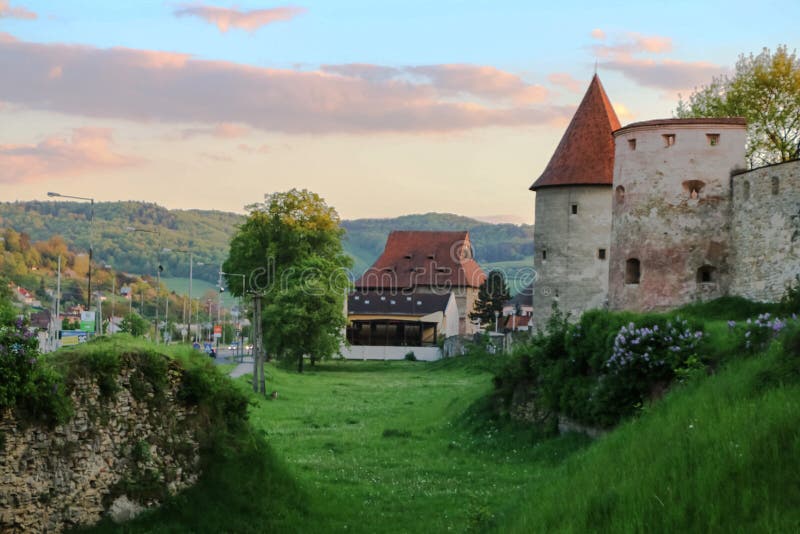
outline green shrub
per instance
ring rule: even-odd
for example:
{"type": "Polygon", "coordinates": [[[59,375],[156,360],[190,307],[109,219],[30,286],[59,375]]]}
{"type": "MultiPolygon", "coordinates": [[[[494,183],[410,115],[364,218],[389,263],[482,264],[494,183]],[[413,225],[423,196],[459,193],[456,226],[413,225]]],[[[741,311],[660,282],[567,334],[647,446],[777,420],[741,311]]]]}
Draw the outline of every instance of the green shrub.
{"type": "Polygon", "coordinates": [[[18,319],[15,323],[11,324],[0,325],[0,408],[15,407],[18,398],[23,391],[28,388],[33,378],[34,371],[38,362],[38,340],[22,320],[18,319]]]}
{"type": "Polygon", "coordinates": [[[409,352],[405,354],[404,359],[407,361],[417,361],[417,359],[413,351],[409,351],[409,352]]]}

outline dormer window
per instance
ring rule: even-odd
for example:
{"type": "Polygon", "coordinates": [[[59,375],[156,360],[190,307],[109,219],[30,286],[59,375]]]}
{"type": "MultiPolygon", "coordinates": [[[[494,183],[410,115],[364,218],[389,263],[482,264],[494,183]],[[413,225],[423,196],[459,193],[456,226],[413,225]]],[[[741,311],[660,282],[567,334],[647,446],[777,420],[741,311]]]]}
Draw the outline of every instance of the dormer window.
{"type": "Polygon", "coordinates": [[[405,259],[412,259],[412,254],[407,254],[403,257],[405,257],[405,259]]]}
{"type": "Polygon", "coordinates": [[[435,259],[435,255],[434,254],[430,254],[426,257],[431,260],[435,259]]]}
{"type": "Polygon", "coordinates": [[[676,135],[674,134],[663,134],[662,137],[664,141],[664,145],[667,149],[668,148],[674,145],[676,140],[676,135]]]}

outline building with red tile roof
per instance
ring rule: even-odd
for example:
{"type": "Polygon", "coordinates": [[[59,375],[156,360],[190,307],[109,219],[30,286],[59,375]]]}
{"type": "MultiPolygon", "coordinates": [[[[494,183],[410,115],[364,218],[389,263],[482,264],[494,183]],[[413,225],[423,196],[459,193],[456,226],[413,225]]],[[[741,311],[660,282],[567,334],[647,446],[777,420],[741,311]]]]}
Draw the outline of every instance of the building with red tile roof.
{"type": "Polygon", "coordinates": [[[444,294],[451,292],[455,295],[460,317],[459,333],[473,333],[475,327],[466,319],[473,309],[479,287],[487,277],[474,259],[468,231],[392,231],[388,237],[384,251],[374,263],[355,283],[356,291],[380,290],[388,293],[407,292],[422,292],[444,294]]]}

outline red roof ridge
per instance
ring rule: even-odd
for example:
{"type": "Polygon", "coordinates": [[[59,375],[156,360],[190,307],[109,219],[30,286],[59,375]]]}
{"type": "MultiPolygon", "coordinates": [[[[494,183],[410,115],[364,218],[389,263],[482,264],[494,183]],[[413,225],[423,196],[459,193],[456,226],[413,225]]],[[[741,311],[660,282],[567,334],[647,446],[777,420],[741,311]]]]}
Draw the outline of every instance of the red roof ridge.
{"type": "Polygon", "coordinates": [[[612,185],[613,179],[614,144],[612,133],[620,128],[619,120],[597,74],[592,79],[586,92],[560,142],[543,173],[530,188],[535,191],[540,188],[558,186],[587,185],[612,185]]]}

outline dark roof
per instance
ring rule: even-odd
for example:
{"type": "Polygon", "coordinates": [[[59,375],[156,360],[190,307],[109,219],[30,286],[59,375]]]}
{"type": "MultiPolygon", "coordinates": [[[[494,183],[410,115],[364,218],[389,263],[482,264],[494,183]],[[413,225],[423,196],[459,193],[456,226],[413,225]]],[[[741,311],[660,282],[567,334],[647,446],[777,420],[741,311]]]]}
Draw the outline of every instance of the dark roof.
{"type": "Polygon", "coordinates": [[[533,282],[518,292],[515,296],[504,303],[504,306],[532,306],[533,296],[533,282]]]}
{"type": "Polygon", "coordinates": [[[348,295],[348,315],[394,315],[411,316],[426,315],[439,311],[444,312],[450,299],[451,293],[442,294],[394,291],[386,290],[356,291],[348,295]]]}
{"type": "Polygon", "coordinates": [[[478,287],[485,279],[485,274],[473,257],[468,231],[394,231],[388,236],[384,251],[371,267],[355,282],[355,287],[360,289],[393,288],[410,288],[420,286],[427,286],[443,288],[458,287],[478,287]]]}
{"type": "Polygon", "coordinates": [[[51,314],[49,310],[42,310],[30,314],[30,325],[37,328],[42,329],[48,329],[51,319],[51,314]]]}
{"type": "Polygon", "coordinates": [[[543,173],[530,188],[535,191],[543,187],[586,185],[613,185],[614,144],[612,132],[620,128],[619,121],[596,73],[560,142],[543,173]]]}
{"type": "Polygon", "coordinates": [[[746,119],[741,117],[724,117],[720,118],[690,118],[656,119],[631,123],[612,132],[616,135],[625,131],[642,127],[671,126],[694,125],[733,125],[746,126],[746,119]]]}

